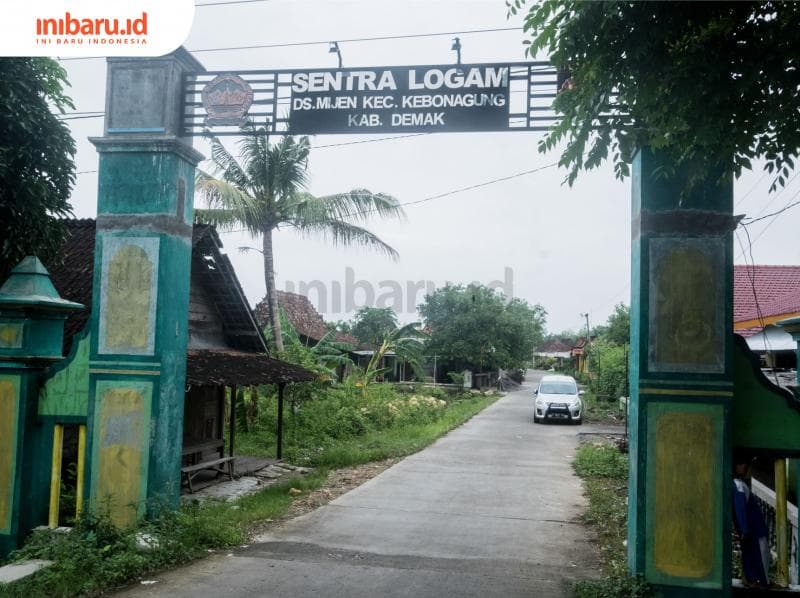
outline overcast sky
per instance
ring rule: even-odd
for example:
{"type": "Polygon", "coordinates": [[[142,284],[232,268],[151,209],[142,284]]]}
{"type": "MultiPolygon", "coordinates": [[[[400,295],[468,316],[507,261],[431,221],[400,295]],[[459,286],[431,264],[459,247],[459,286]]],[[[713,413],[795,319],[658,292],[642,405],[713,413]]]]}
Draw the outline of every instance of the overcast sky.
{"type": "MultiPolygon", "coordinates": [[[[291,230],[276,233],[277,288],[320,280],[328,291],[324,301],[311,294],[327,321],[351,316],[338,310],[332,296],[331,281],[338,281],[342,288],[339,310],[346,309],[345,284],[349,268],[354,279],[367,281],[379,295],[382,281],[397,281],[404,289],[409,282],[430,281],[435,284],[503,281],[511,271],[514,295],[547,308],[549,330],[580,329],[585,323],[580,314],[588,311],[592,325],[603,323],[617,302],[630,303],[630,181],[615,181],[610,165],[581,176],[573,188],[562,185],[564,172],[553,168],[407,208],[406,221],[372,221],[368,226],[401,253],[397,262],[359,248],[333,248],[320,240],[298,238],[291,230]]],[[[194,50],[245,45],[341,39],[507,27],[521,24],[520,18],[508,22],[503,0],[417,1],[389,0],[269,0],[245,4],[198,7],[186,49],[194,50]]],[[[538,154],[539,132],[437,134],[311,150],[310,191],[320,195],[362,187],[391,194],[404,203],[554,163],[558,154],[538,154]]],[[[345,67],[454,63],[451,35],[384,41],[340,43],[345,67]]],[[[195,53],[196,57],[210,70],[336,66],[336,57],[323,45],[195,53]]],[[[751,227],[754,261],[765,264],[799,264],[800,248],[797,241],[800,207],[773,220],[769,219],[751,227]]],[[[77,165],[79,175],[73,198],[76,217],[96,216],[97,154],[86,137],[102,135],[102,118],[69,121],[78,144],[77,165]]],[[[769,178],[759,171],[745,173],[736,185],[737,212],[754,216],[775,211],[800,194],[800,181],[793,179],[786,192],[768,195],[769,178]]],[[[461,35],[464,62],[524,61],[521,30],[461,35]]],[[[68,71],[77,111],[104,110],[105,60],[63,61],[68,71]]],[[[256,244],[244,234],[224,234],[223,241],[251,303],[256,303],[265,294],[260,253],[241,254],[237,247],[256,244]]],[[[373,139],[368,136],[329,135],[312,138],[314,147],[373,139]]],[[[416,319],[406,292],[399,310],[403,322],[416,319]]],[[[199,138],[194,145],[207,155],[207,146],[199,138]]],[[[737,244],[736,263],[745,263],[737,244]]],[[[354,295],[358,305],[365,297],[360,291],[354,295]]]]}

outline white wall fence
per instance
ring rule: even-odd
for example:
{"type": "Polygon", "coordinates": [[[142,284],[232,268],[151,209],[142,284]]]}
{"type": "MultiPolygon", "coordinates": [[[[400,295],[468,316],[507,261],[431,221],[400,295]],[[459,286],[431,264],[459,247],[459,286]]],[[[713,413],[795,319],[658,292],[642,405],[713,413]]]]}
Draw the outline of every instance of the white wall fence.
{"type": "MultiPolygon", "coordinates": [[[[751,479],[751,488],[753,495],[759,501],[769,532],[769,540],[771,549],[774,553],[776,545],[775,528],[775,519],[776,495],[774,491],[755,479],[751,479]]],[[[798,511],[797,506],[787,502],[787,515],[790,539],[789,540],[789,584],[794,585],[798,584],[798,567],[797,560],[798,538],[798,511]]]]}

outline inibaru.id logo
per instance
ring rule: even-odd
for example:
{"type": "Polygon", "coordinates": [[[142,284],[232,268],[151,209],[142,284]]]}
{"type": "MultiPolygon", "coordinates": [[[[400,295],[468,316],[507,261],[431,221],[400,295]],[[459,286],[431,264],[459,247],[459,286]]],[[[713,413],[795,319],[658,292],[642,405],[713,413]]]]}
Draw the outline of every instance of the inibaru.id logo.
{"type": "MultiPolygon", "coordinates": [[[[162,56],[176,50],[189,35],[195,9],[193,0],[15,0],[13,11],[5,11],[0,19],[0,57],[19,56],[98,57],[104,56],[129,57],[162,56]]],[[[0,0],[0,5],[12,4],[11,0],[0,0]]]]}
{"type": "Polygon", "coordinates": [[[53,18],[36,18],[36,27],[37,45],[90,45],[147,44],[148,26],[148,15],[147,11],[142,11],[140,16],[128,18],[107,17],[95,18],[77,17],[66,11],[63,17],[53,18]]]}

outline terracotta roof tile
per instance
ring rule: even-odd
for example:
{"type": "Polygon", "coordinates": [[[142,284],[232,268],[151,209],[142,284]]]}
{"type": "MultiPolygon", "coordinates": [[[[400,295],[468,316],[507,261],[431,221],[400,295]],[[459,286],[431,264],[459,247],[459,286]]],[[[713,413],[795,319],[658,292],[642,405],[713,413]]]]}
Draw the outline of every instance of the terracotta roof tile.
{"type": "Polygon", "coordinates": [[[264,354],[227,350],[190,350],[187,354],[186,384],[215,386],[219,385],[248,385],[310,381],[317,377],[314,373],[299,366],[271,358],[264,354]]]}
{"type": "MultiPolygon", "coordinates": [[[[324,337],[328,332],[323,318],[306,296],[278,290],[277,297],[279,305],[299,335],[318,341],[324,337]]],[[[257,319],[262,326],[266,326],[268,322],[268,311],[266,298],[256,305],[255,312],[257,319]]]]}
{"type": "Polygon", "coordinates": [[[348,333],[340,332],[336,332],[335,337],[336,342],[341,343],[349,344],[359,348],[360,345],[358,339],[352,335],[348,333]]]}
{"type": "Polygon", "coordinates": [[[569,352],[572,347],[572,343],[559,339],[552,339],[542,344],[538,349],[539,352],[547,353],[556,352],[569,352]]]}
{"type": "Polygon", "coordinates": [[[761,315],[765,317],[800,311],[800,266],[766,265],[734,265],[734,322],[753,320],[759,317],[757,303],[760,308],[761,315]]]}
{"type": "Polygon", "coordinates": [[[55,288],[63,298],[83,304],[85,308],[70,314],[65,323],[63,347],[64,355],[68,355],[72,345],[72,338],[85,328],[91,314],[92,300],[92,288],[95,242],[95,221],[91,219],[66,220],[67,235],[58,258],[45,263],[55,288]]]}
{"type": "MultiPolygon", "coordinates": [[[[222,287],[214,298],[225,305],[225,309],[219,308],[220,316],[225,324],[229,342],[236,349],[261,353],[267,349],[228,258],[220,250],[221,244],[213,226],[196,223],[193,228],[193,272],[208,261],[201,257],[207,254],[215,258],[215,273],[204,272],[206,283],[212,286],[222,287]]],[[[54,285],[62,298],[81,303],[86,308],[70,315],[65,324],[64,345],[64,355],[68,354],[72,345],[72,338],[85,328],[91,314],[96,225],[93,219],[65,220],[67,236],[58,259],[45,263],[54,285]]]]}

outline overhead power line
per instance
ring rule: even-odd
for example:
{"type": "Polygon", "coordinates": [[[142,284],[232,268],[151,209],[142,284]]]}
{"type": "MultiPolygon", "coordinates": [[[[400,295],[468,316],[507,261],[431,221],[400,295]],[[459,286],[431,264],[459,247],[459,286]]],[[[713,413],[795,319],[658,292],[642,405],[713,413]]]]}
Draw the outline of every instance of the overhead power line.
{"type": "Polygon", "coordinates": [[[410,134],[395,136],[361,140],[357,141],[337,143],[313,146],[312,149],[318,149],[354,145],[377,142],[387,141],[428,135],[428,133],[416,133],[414,134],[410,134]]]}
{"type": "Polygon", "coordinates": [[[743,223],[746,226],[752,225],[756,222],[769,218],[776,217],[781,214],[798,205],[800,205],[800,201],[792,201],[800,195],[800,191],[798,191],[786,205],[781,209],[766,215],[758,217],[743,223]]]}
{"type": "MultiPolygon", "coordinates": [[[[540,167],[515,173],[510,175],[459,188],[417,200],[398,203],[398,207],[403,207],[417,205],[476,189],[517,178],[542,171],[559,165],[557,161],[540,167]]],[[[378,208],[358,213],[345,213],[341,215],[342,217],[361,216],[379,212],[378,208]]],[[[247,232],[247,229],[233,229],[235,230],[220,231],[226,233],[232,233],[247,232]]]]}
{"type": "MultiPolygon", "coordinates": [[[[496,184],[538,172],[553,167],[558,166],[558,162],[554,162],[543,166],[482,182],[467,186],[454,189],[449,191],[408,202],[400,202],[398,206],[403,207],[417,205],[458,194],[468,191],[496,184]]],[[[343,213],[342,217],[362,216],[381,211],[377,209],[373,209],[357,213],[343,213]]],[[[230,231],[228,232],[244,232],[243,231],[230,231]]]]}
{"type": "MultiPolygon", "coordinates": [[[[424,33],[389,35],[342,39],[337,39],[337,43],[353,43],[396,40],[434,37],[514,31],[522,31],[521,27],[502,27],[500,28],[491,28],[424,33]]],[[[331,40],[329,37],[324,40],[301,41],[295,42],[283,42],[268,44],[260,44],[237,46],[204,48],[188,50],[193,53],[202,53],[241,50],[279,48],[319,45],[328,46],[331,40]]],[[[102,59],[106,57],[84,57],[60,58],[61,61],[76,61],[102,59]]]]}
{"type": "Polygon", "coordinates": [[[194,7],[220,6],[225,6],[241,4],[262,3],[272,1],[270,0],[233,0],[229,1],[211,2],[196,3],[194,7]]]}
{"type": "Polygon", "coordinates": [[[800,174],[800,170],[797,171],[786,183],[785,185],[781,187],[778,191],[772,194],[772,196],[769,200],[758,212],[755,217],[751,218],[753,221],[757,218],[761,216],[774,201],[784,193],[786,192],[788,188],[800,174]]]}
{"type": "MultiPolygon", "coordinates": [[[[311,149],[319,149],[339,147],[378,142],[398,140],[414,137],[425,136],[430,135],[427,133],[417,133],[413,134],[402,135],[361,140],[357,141],[337,143],[314,146],[311,149]]],[[[76,172],[77,175],[83,174],[96,173],[98,170],[86,170],[76,172]]]]}
{"type": "MultiPolygon", "coordinates": [[[[781,209],[769,214],[751,219],[746,222],[741,223],[743,229],[747,235],[748,239],[750,253],[752,258],[752,247],[778,219],[781,214],[799,205],[800,205],[800,200],[796,199],[800,196],[800,191],[797,191],[781,209]],[[764,220],[768,218],[772,218],[753,240],[751,241],[748,227],[757,222],[764,220]]],[[[736,259],[740,259],[746,254],[743,247],[742,251],[736,259]]]]}
{"type": "Polygon", "coordinates": [[[85,114],[79,115],[77,113],[61,116],[57,116],[58,120],[63,121],[75,120],[86,119],[100,118],[104,117],[105,113],[93,114],[85,114]]]}
{"type": "Polygon", "coordinates": [[[750,188],[747,192],[736,201],[736,206],[740,205],[758,186],[766,177],[768,173],[766,169],[761,176],[750,188]]]}
{"type": "Polygon", "coordinates": [[[521,177],[541,171],[553,167],[558,166],[558,162],[552,162],[552,163],[539,167],[490,180],[445,192],[418,200],[398,204],[404,206],[416,205],[468,191],[521,177]]]}
{"type": "MultiPolygon", "coordinates": [[[[408,39],[460,35],[480,33],[488,33],[508,31],[521,31],[520,27],[506,27],[504,28],[493,28],[440,32],[378,36],[343,39],[337,39],[337,43],[352,43],[408,39]]],[[[277,43],[273,44],[263,44],[214,48],[196,49],[190,51],[195,53],[255,49],[278,48],[302,46],[315,45],[323,45],[327,46],[330,42],[330,39],[323,40],[277,43]]]]}

